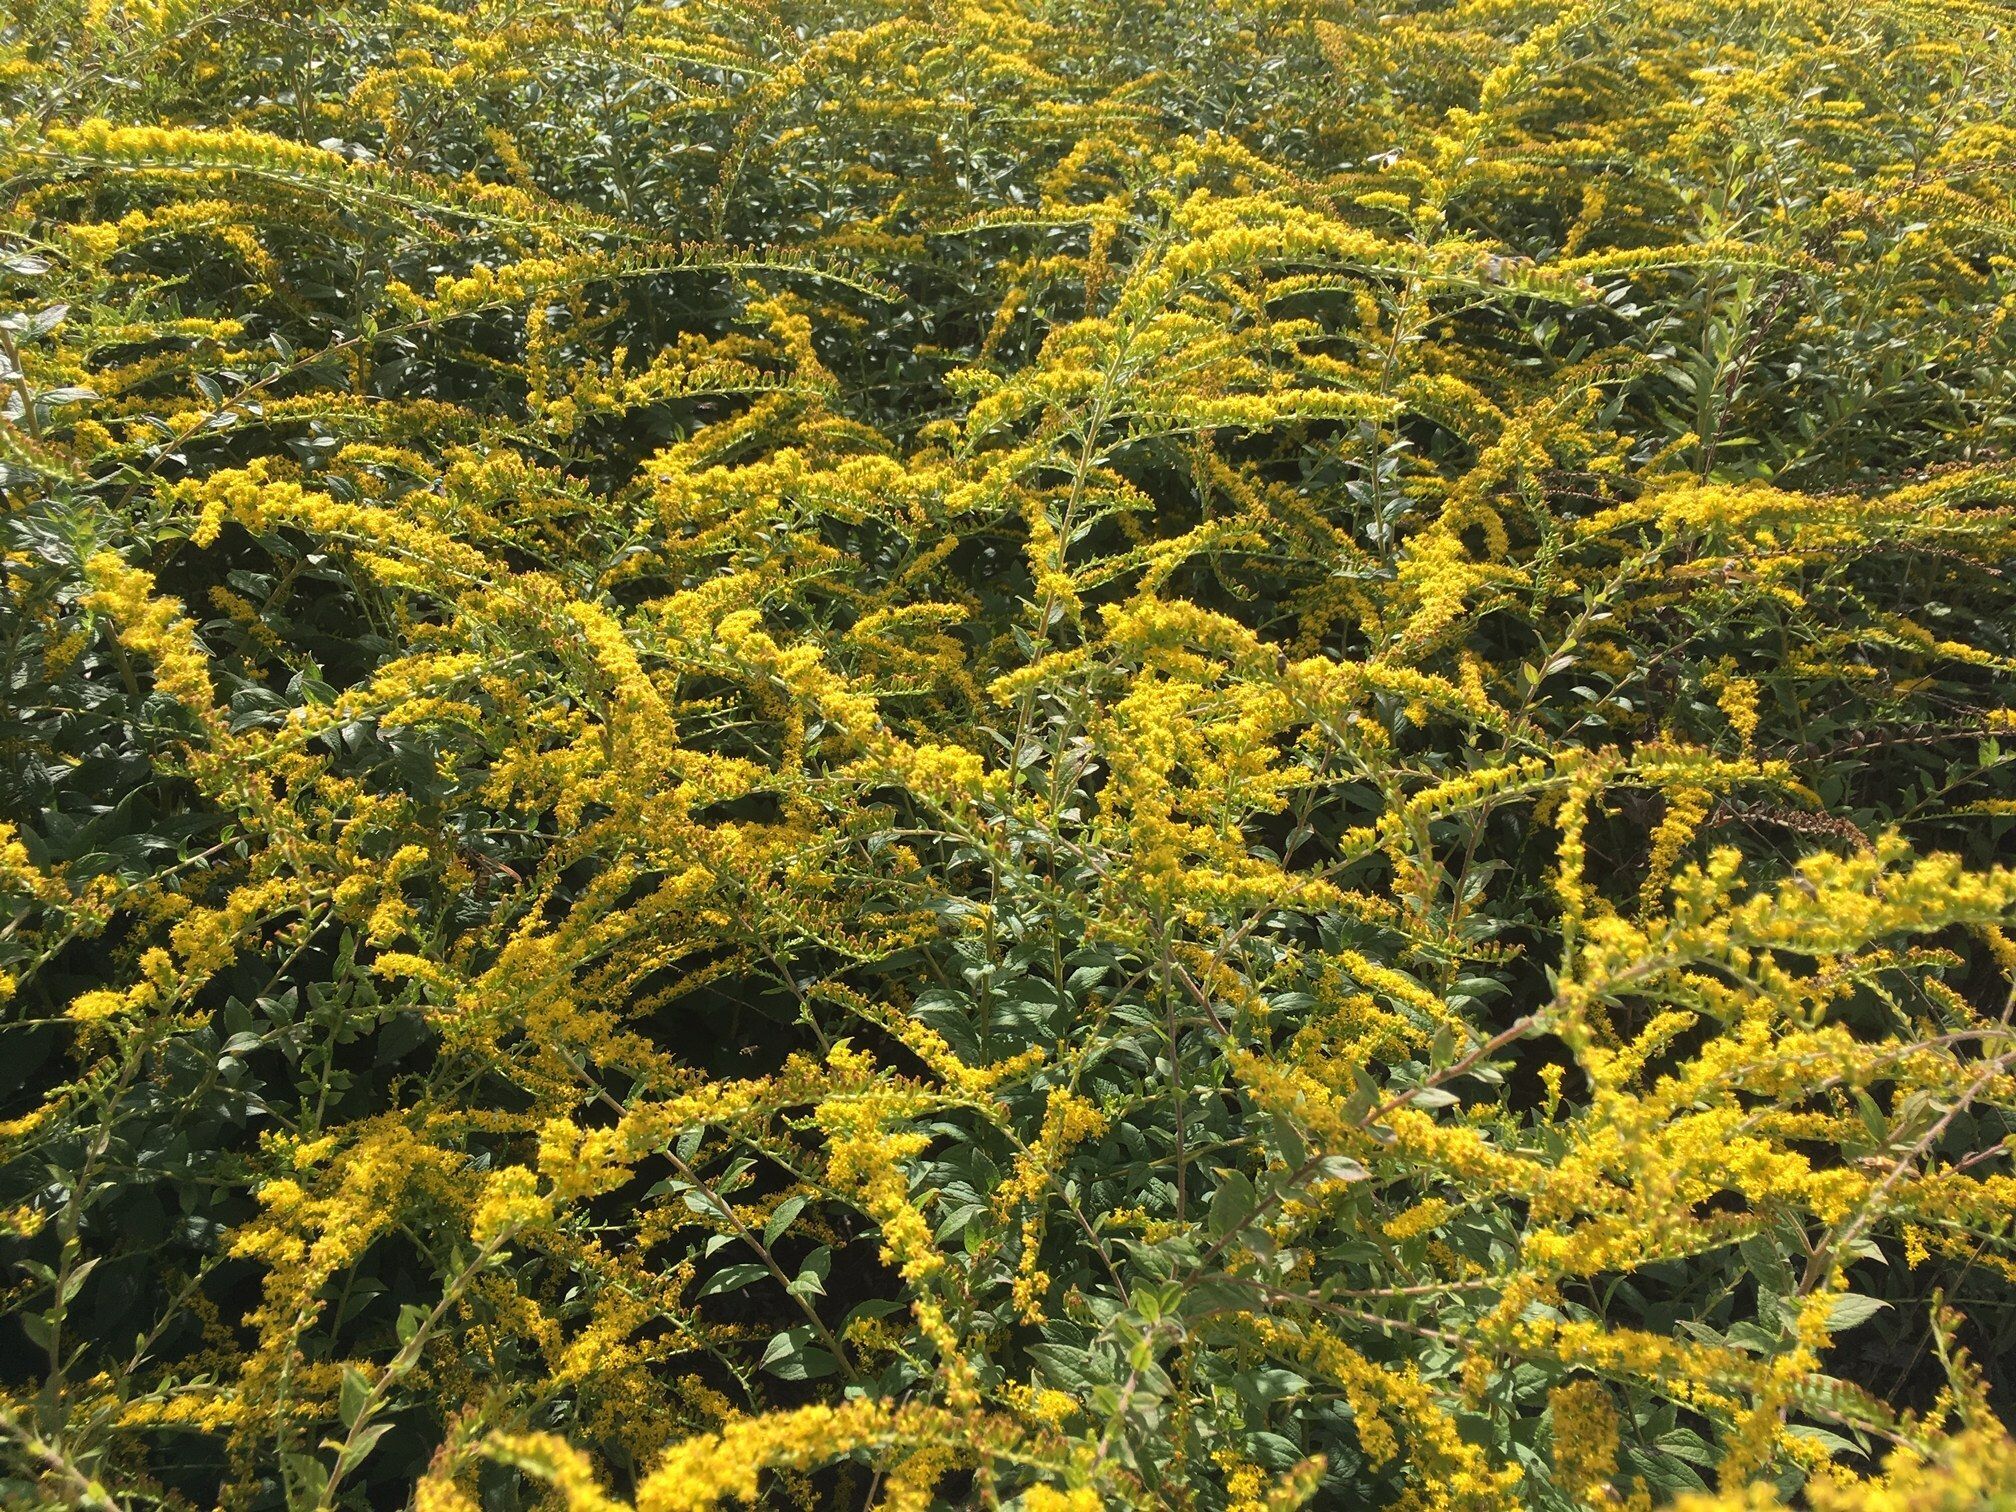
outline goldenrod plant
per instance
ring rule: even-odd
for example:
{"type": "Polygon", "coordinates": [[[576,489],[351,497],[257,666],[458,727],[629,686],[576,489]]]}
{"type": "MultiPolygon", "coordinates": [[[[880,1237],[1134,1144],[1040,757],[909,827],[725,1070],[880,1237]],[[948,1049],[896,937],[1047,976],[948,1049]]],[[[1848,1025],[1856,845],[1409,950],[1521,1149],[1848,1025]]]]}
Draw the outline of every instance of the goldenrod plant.
{"type": "Polygon", "coordinates": [[[1694,1512],[2016,1509],[2016,176],[2016,16],[1995,0],[456,0],[14,0],[0,24],[0,1442],[0,1500],[19,1507],[657,1511],[719,1507],[1694,1512]]]}

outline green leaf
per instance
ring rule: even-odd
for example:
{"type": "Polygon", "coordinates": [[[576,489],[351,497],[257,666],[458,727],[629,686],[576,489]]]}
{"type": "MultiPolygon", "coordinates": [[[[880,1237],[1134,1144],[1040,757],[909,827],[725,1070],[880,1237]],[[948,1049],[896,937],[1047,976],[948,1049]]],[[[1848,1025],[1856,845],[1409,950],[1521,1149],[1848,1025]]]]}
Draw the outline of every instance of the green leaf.
{"type": "Polygon", "coordinates": [[[354,1427],[357,1417],[369,1397],[371,1385],[362,1372],[352,1365],[343,1366],[339,1390],[338,1416],[345,1429],[354,1427]]]}
{"type": "Polygon", "coordinates": [[[1371,1179],[1371,1173],[1357,1160],[1342,1155],[1328,1155],[1316,1161],[1311,1173],[1311,1180],[1315,1182],[1360,1182],[1371,1179]]]}
{"type": "Polygon", "coordinates": [[[802,1196],[792,1196],[779,1203],[773,1211],[765,1225],[763,1236],[766,1246],[774,1246],[806,1205],[807,1199],[802,1196]]]}
{"type": "Polygon", "coordinates": [[[802,1296],[825,1295],[824,1280],[830,1272],[832,1257],[830,1248],[821,1245],[809,1255],[799,1273],[787,1288],[791,1293],[802,1296]]]}
{"type": "Polygon", "coordinates": [[[287,1488],[287,1502],[290,1509],[308,1509],[316,1507],[322,1500],[329,1478],[329,1469],[316,1456],[300,1453],[286,1453],[281,1456],[281,1465],[287,1488]]]}
{"type": "Polygon", "coordinates": [[[67,1304],[73,1300],[83,1285],[100,1262],[103,1256],[93,1256],[74,1268],[66,1280],[62,1292],[62,1302],[67,1304]]]}
{"type": "Polygon", "coordinates": [[[1859,1455],[1867,1452],[1866,1446],[1855,1442],[1839,1434],[1808,1424],[1792,1424],[1783,1429],[1787,1434],[1821,1446],[1832,1456],[1859,1455]]]}
{"type": "Polygon", "coordinates": [[[1837,1297],[1830,1308],[1827,1319],[1827,1326],[1830,1332],[1837,1333],[1851,1329],[1867,1321],[1883,1310],[1890,1308],[1892,1304],[1881,1299],[1847,1292],[1837,1297]]]}
{"type": "Polygon", "coordinates": [[[368,1425],[360,1431],[343,1447],[338,1460],[339,1467],[346,1474],[366,1459],[375,1448],[377,1444],[395,1425],[390,1421],[368,1425]]]}
{"type": "Polygon", "coordinates": [[[757,1263],[743,1263],[726,1267],[709,1278],[695,1294],[696,1299],[737,1290],[769,1274],[767,1267],[757,1263]]]}
{"type": "Polygon", "coordinates": [[[1211,1197],[1207,1218],[1207,1231],[1215,1238],[1234,1232],[1254,1210],[1258,1200],[1251,1180],[1241,1172],[1229,1170],[1222,1173],[1211,1197]]]}
{"type": "Polygon", "coordinates": [[[837,1362],[829,1352],[812,1345],[813,1332],[809,1325],[800,1325],[773,1337],[760,1362],[762,1368],[784,1380],[803,1380],[823,1377],[837,1372],[837,1362]]]}
{"type": "Polygon", "coordinates": [[[1697,1432],[1683,1427],[1675,1427],[1658,1435],[1654,1442],[1661,1451],[1695,1464],[1708,1465],[1715,1462],[1716,1454],[1697,1432]]]}

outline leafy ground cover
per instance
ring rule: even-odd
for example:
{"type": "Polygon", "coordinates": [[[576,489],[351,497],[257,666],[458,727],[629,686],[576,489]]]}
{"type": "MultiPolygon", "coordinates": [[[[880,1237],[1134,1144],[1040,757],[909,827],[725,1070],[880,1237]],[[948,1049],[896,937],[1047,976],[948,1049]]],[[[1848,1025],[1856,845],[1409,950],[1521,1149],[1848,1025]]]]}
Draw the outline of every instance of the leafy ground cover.
{"type": "Polygon", "coordinates": [[[2016,532],[2016,52],[2005,7],[1968,0],[1395,0],[695,0],[17,1],[0,24],[0,1287],[0,1500],[100,1508],[924,1508],[1943,1509],[2016,1506],[2015,1126],[2016,532]]]}

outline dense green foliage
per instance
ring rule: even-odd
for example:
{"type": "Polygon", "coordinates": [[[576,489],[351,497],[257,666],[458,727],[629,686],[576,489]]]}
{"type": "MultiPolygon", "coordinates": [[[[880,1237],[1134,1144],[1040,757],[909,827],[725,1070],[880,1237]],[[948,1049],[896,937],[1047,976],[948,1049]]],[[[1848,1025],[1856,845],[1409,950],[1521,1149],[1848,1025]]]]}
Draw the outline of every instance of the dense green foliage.
{"type": "Polygon", "coordinates": [[[468,4],[15,0],[0,33],[0,1224],[0,1499],[32,1506],[670,1510],[719,1504],[1118,1509],[2014,1508],[2016,873],[1996,865],[2016,828],[2016,48],[1997,4],[1796,0],[1210,0],[469,0],[468,4]]]}

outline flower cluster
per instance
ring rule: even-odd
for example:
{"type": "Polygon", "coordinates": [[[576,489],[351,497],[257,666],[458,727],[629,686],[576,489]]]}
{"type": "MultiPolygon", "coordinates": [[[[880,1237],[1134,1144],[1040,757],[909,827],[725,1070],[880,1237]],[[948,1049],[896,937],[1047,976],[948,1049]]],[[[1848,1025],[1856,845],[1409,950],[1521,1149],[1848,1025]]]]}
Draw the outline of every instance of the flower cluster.
{"type": "Polygon", "coordinates": [[[2016,1397],[2016,467],[2008,452],[2016,360],[2016,71],[2003,17],[1973,0],[1427,3],[1381,13],[1340,0],[767,0],[761,4],[36,0],[0,37],[0,1301],[0,1501],[74,1506],[692,1512],[731,1505],[1437,1512],[2006,1506],[2016,1397]]]}

